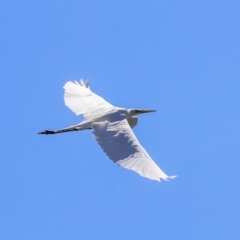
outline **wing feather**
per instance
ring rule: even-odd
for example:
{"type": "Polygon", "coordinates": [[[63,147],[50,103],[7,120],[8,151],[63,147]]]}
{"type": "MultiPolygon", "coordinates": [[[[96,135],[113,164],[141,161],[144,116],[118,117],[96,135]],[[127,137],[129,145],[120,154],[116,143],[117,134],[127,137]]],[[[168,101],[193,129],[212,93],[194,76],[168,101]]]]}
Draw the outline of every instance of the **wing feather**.
{"type": "Polygon", "coordinates": [[[104,109],[111,108],[114,106],[112,105],[106,101],[101,97],[92,92],[89,87],[89,84],[88,79],[85,83],[81,78],[80,82],[75,81],[73,82],[69,81],[65,84],[63,88],[65,89],[64,98],[65,105],[68,107],[77,115],[83,114],[84,118],[86,119],[90,117],[95,113],[104,109]]]}
{"type": "Polygon", "coordinates": [[[167,181],[169,178],[173,178],[176,176],[167,176],[157,165],[150,157],[145,150],[140,144],[130,127],[126,119],[116,122],[96,122],[92,124],[93,134],[98,143],[111,160],[121,166],[127,169],[132,170],[138,173],[142,176],[155,180],[160,181],[161,178],[167,181]]]}

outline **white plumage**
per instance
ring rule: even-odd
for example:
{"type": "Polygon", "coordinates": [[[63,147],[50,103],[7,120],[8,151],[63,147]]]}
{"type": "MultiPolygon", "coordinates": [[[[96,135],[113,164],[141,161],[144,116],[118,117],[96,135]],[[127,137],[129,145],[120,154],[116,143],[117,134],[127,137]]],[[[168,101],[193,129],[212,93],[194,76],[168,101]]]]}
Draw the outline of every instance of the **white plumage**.
{"type": "Polygon", "coordinates": [[[67,82],[64,86],[65,91],[64,96],[65,104],[77,115],[83,114],[85,120],[80,123],[61,130],[53,131],[47,130],[39,133],[42,134],[53,134],[72,131],[76,131],[88,129],[93,129],[93,134],[96,140],[103,150],[113,162],[124,168],[135,171],[144,177],[154,180],[160,181],[160,179],[166,180],[175,178],[177,176],[169,176],[164,173],[151,158],[139,142],[136,137],[131,128],[133,128],[137,123],[138,118],[136,116],[142,113],[153,112],[154,110],[127,109],[115,107],[106,101],[101,97],[95,94],[90,90],[88,81],[79,80],[81,82],[67,82]]]}
{"type": "Polygon", "coordinates": [[[90,90],[88,81],[84,82],[81,78],[80,82],[75,81],[75,82],[68,81],[64,86],[65,91],[64,96],[64,101],[66,106],[67,106],[77,115],[83,114],[84,118],[86,119],[91,117],[93,113],[99,112],[106,109],[115,107],[106,101],[101,97],[95,94],[90,90]]]}

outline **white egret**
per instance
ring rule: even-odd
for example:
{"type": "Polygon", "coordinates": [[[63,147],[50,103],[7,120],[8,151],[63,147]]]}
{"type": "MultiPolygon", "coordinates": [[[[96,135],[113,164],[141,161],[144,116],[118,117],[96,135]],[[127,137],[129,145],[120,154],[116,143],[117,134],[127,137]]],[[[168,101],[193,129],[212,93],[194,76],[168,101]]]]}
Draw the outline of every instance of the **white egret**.
{"type": "Polygon", "coordinates": [[[144,113],[154,112],[156,110],[149,110],[131,109],[119,108],[112,105],[99,96],[94,93],[90,90],[88,79],[85,83],[81,78],[80,82],[75,81],[73,82],[69,81],[64,86],[65,91],[64,96],[65,105],[71,109],[77,115],[83,114],[84,120],[80,123],[57,131],[48,130],[38,133],[41,134],[54,134],[73,131],[78,131],[88,129],[93,129],[93,134],[96,140],[103,150],[113,162],[124,168],[135,171],[144,177],[154,180],[160,181],[160,179],[166,180],[175,178],[177,176],[169,176],[164,173],[151,158],[145,150],[140,144],[133,132],[131,128],[136,127],[138,120],[137,115],[144,113]]]}

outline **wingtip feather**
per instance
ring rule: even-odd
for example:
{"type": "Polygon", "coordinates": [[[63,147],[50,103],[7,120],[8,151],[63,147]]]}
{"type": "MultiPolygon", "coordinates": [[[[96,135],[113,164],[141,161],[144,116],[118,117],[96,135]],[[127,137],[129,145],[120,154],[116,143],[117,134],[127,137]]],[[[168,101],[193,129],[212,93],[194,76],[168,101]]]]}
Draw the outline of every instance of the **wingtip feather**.
{"type": "Polygon", "coordinates": [[[174,176],[169,176],[168,179],[174,179],[178,176],[176,175],[172,175],[174,176]]]}

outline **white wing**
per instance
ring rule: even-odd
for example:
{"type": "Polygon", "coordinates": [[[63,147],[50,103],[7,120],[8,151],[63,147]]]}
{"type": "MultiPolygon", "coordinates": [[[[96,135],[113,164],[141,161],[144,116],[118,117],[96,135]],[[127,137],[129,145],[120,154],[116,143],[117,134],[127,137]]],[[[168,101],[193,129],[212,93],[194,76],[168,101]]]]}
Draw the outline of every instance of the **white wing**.
{"type": "Polygon", "coordinates": [[[130,127],[126,119],[116,122],[95,122],[92,124],[93,132],[95,138],[103,150],[109,157],[112,160],[119,165],[127,169],[132,170],[138,173],[142,176],[155,180],[160,181],[160,178],[166,180],[169,178],[174,178],[175,176],[170,177],[165,174],[155,163],[150,157],[145,150],[140,144],[130,127]]]}
{"type": "Polygon", "coordinates": [[[112,105],[106,101],[101,97],[95,94],[90,90],[88,81],[84,82],[81,78],[80,82],[75,81],[75,82],[68,81],[64,86],[63,88],[65,89],[64,98],[65,105],[71,109],[74,113],[78,115],[83,114],[85,118],[85,119],[90,117],[93,114],[104,109],[111,108],[114,106],[112,105]]]}

